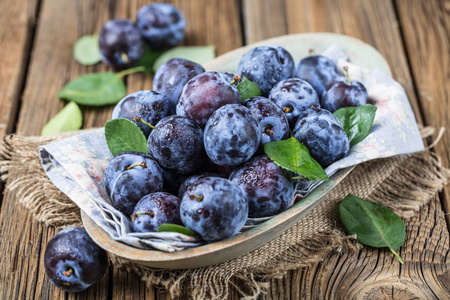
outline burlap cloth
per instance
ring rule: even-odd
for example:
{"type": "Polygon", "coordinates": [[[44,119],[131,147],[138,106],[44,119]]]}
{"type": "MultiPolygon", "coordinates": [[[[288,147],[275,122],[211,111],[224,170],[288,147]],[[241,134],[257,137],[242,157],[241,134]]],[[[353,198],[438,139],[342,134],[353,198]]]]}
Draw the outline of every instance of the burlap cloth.
{"type": "MultiPolygon", "coordinates": [[[[114,255],[110,255],[110,263],[125,268],[130,272],[136,272],[146,284],[158,286],[168,291],[172,297],[184,294],[196,299],[215,298],[227,298],[232,289],[237,289],[245,296],[256,297],[267,290],[271,278],[283,276],[289,270],[301,268],[322,260],[333,251],[354,251],[362,247],[353,238],[345,235],[339,221],[338,206],[341,200],[350,193],[363,198],[381,203],[392,209],[403,218],[409,218],[439,190],[446,184],[450,175],[450,171],[442,166],[438,157],[428,152],[422,152],[407,156],[400,156],[378,160],[361,164],[336,187],[329,194],[310,214],[277,238],[253,252],[222,264],[197,269],[181,270],[169,270],[153,269],[137,265],[114,255]]],[[[0,147],[1,154],[0,169],[3,179],[6,183],[5,189],[16,194],[17,201],[26,207],[37,220],[60,229],[72,226],[82,226],[80,212],[77,206],[55,187],[45,174],[40,164],[38,149],[43,145],[69,136],[75,133],[66,133],[58,135],[43,137],[8,136],[0,147]]]]}

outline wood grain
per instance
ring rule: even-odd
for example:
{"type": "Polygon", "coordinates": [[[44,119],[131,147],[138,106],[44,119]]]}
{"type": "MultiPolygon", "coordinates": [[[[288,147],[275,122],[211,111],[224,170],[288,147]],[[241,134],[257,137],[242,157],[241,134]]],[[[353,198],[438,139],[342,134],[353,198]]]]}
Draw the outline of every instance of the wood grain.
{"type": "Polygon", "coordinates": [[[17,110],[20,100],[19,98],[25,77],[25,73],[28,62],[28,58],[33,37],[33,33],[36,23],[36,17],[39,5],[39,0],[20,1],[10,0],[5,0],[0,2],[0,21],[2,30],[0,30],[0,53],[2,53],[2,64],[0,70],[0,136],[13,131],[15,126],[17,110]]]}
{"type": "MultiPolygon", "coordinates": [[[[444,126],[446,130],[434,150],[442,159],[443,165],[450,166],[450,54],[450,1],[416,1],[396,0],[396,5],[398,12],[402,31],[411,68],[417,90],[418,98],[425,124],[437,129],[431,140],[436,140],[440,128],[444,126]]],[[[450,213],[450,189],[448,185],[443,191],[441,199],[445,211],[450,213]]],[[[450,214],[445,217],[450,231],[450,214]]]]}

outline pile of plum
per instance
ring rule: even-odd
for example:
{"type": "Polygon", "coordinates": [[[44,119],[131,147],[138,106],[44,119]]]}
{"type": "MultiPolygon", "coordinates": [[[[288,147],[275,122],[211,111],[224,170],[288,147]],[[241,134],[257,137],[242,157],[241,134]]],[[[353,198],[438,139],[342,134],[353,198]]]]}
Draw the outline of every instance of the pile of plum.
{"type": "Polygon", "coordinates": [[[299,61],[296,68],[291,54],[281,47],[263,46],[252,49],[243,56],[239,64],[236,75],[220,72],[205,72],[202,66],[181,58],[170,59],[161,66],[155,75],[152,91],[141,91],[128,95],[118,103],[113,112],[112,119],[125,118],[133,121],[140,127],[147,138],[148,154],[136,152],[123,152],[112,159],[105,171],[105,187],[114,207],[130,217],[133,230],[137,232],[155,232],[162,223],[182,224],[207,242],[217,241],[230,237],[241,230],[248,218],[259,218],[275,215],[288,208],[294,197],[293,173],[280,167],[264,154],[264,144],[288,138],[292,135],[309,149],[311,156],[324,168],[345,156],[349,150],[349,139],[332,112],[342,107],[364,105],[367,101],[367,91],[361,83],[352,81],[340,75],[336,66],[331,60],[319,55],[311,55],[299,61]],[[242,101],[237,84],[245,77],[258,86],[262,96],[251,97],[242,101]]]}
{"type": "Polygon", "coordinates": [[[99,34],[99,44],[102,61],[111,66],[117,71],[129,68],[137,64],[144,52],[144,44],[146,43],[151,49],[158,50],[170,48],[175,46],[181,43],[185,37],[185,32],[186,22],[182,13],[171,4],[159,3],[152,3],[152,4],[141,7],[136,14],[136,23],[128,19],[116,19],[108,21],[103,27],[99,34]]]}

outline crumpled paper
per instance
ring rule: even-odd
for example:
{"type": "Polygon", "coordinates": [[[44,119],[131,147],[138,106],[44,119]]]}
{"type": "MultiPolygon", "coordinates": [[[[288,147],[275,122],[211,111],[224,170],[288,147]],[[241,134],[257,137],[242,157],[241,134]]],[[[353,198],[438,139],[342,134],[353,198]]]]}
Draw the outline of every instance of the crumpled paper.
{"type": "MultiPolygon", "coordinates": [[[[115,240],[141,249],[154,249],[171,252],[201,245],[202,241],[196,238],[172,232],[138,233],[131,232],[130,220],[112,206],[103,181],[105,169],[108,163],[113,157],[108,148],[104,135],[104,129],[101,128],[70,137],[61,141],[49,144],[40,149],[40,155],[42,166],[54,185],[79,206],[82,211],[115,240]]],[[[351,148],[349,154],[344,158],[327,167],[325,171],[330,176],[339,170],[348,167],[373,159],[411,153],[424,150],[422,140],[411,108],[405,92],[401,85],[394,80],[388,75],[377,69],[371,71],[362,69],[349,63],[346,54],[335,45],[331,45],[323,54],[336,62],[340,70],[344,64],[348,66],[351,79],[362,82],[367,88],[371,103],[378,107],[370,134],[362,141],[351,148]]],[[[301,192],[310,191],[312,187],[316,188],[319,183],[303,186],[301,192]]],[[[249,221],[254,224],[256,220],[249,221]]]]}

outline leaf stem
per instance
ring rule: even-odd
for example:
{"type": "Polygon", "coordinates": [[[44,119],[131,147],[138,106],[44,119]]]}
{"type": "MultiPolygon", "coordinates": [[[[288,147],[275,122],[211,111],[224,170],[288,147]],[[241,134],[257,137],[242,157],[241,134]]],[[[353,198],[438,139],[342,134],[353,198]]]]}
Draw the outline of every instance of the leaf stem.
{"type": "Polygon", "coordinates": [[[145,71],[145,67],[143,66],[138,66],[136,67],[124,70],[116,74],[117,77],[121,78],[128,75],[139,72],[143,72],[145,71]]]}
{"type": "Polygon", "coordinates": [[[401,264],[404,264],[404,261],[403,260],[397,252],[390,247],[388,247],[391,252],[395,255],[401,264]]]}

